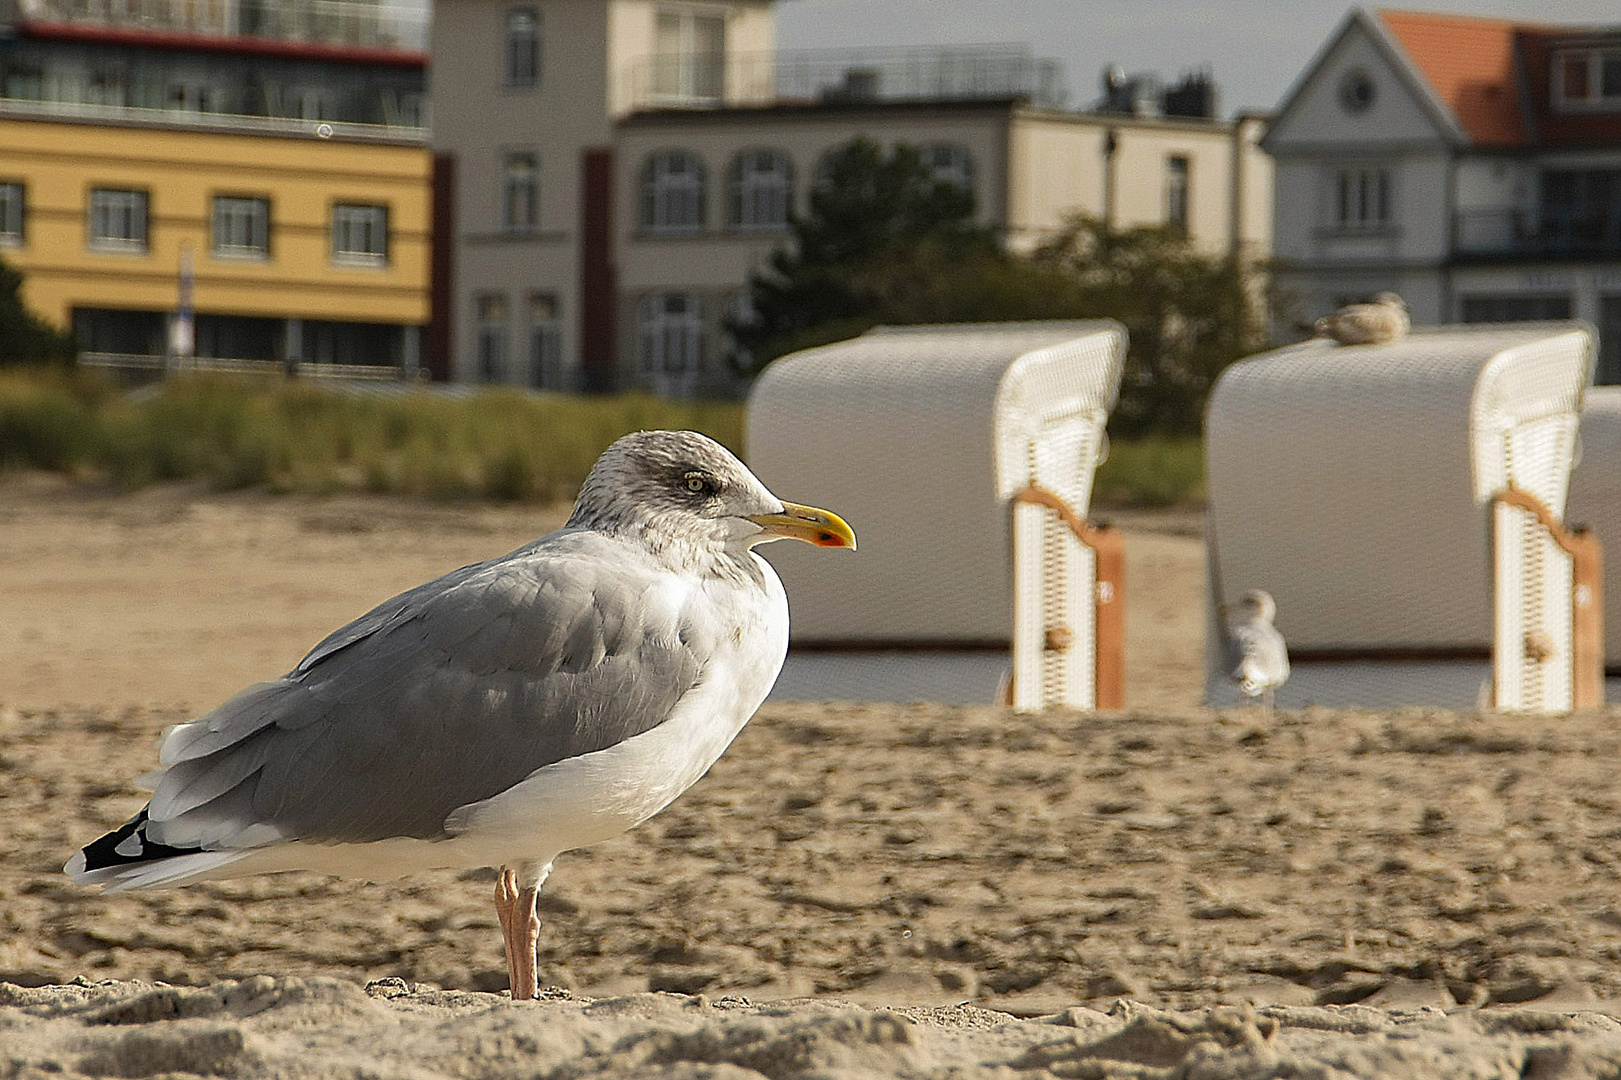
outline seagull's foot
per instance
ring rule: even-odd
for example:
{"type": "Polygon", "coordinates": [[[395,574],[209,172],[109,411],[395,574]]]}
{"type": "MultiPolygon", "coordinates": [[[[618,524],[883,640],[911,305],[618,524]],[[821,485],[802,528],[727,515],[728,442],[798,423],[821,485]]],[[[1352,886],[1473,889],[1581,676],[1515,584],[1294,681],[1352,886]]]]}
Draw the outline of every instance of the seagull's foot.
{"type": "Polygon", "coordinates": [[[531,1000],[537,995],[536,958],[539,924],[536,908],[537,886],[519,886],[518,873],[511,867],[500,868],[495,890],[495,904],[502,931],[509,972],[510,997],[514,1000],[531,1000]]]}

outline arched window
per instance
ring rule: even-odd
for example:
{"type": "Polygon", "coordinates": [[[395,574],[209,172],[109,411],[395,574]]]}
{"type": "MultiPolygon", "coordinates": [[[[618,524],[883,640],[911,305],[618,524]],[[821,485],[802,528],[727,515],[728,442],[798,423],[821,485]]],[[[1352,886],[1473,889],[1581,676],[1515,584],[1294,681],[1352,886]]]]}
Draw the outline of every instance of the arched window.
{"type": "Polygon", "coordinates": [[[697,157],[686,152],[675,151],[658,154],[650,159],[644,172],[642,187],[642,226],[649,231],[672,233],[693,233],[703,230],[705,215],[705,182],[703,165],[697,157]]]}
{"type": "Polygon", "coordinates": [[[538,12],[530,6],[509,9],[506,18],[505,85],[515,88],[533,88],[539,83],[541,41],[540,22],[538,12]]]}
{"type": "Polygon", "coordinates": [[[728,221],[733,228],[740,230],[777,230],[787,226],[792,197],[792,165],[786,154],[773,150],[757,150],[740,153],[733,161],[729,178],[728,221]]]}
{"type": "Polygon", "coordinates": [[[963,147],[951,144],[933,144],[922,149],[921,154],[923,163],[930,171],[937,182],[949,183],[968,191],[973,191],[973,163],[969,152],[963,147]]]}
{"type": "Polygon", "coordinates": [[[643,300],[640,313],[638,351],[641,374],[656,394],[669,397],[683,397],[692,395],[702,368],[704,339],[702,300],[697,295],[683,292],[651,294],[643,300]]]}

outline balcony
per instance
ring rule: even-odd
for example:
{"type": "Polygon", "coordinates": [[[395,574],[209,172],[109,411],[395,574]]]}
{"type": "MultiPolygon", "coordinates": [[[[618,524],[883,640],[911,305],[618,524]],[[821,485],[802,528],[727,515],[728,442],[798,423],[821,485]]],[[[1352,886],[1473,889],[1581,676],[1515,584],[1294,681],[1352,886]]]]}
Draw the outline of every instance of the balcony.
{"type": "Polygon", "coordinates": [[[1040,107],[1063,108],[1067,98],[1062,65],[1056,60],[1034,58],[1026,46],[989,45],[954,48],[791,51],[758,54],[653,56],[631,66],[629,97],[633,109],[751,107],[784,104],[892,102],[950,102],[1023,98],[1040,107]]]}
{"type": "Polygon", "coordinates": [[[1455,216],[1455,255],[1473,257],[1621,257],[1621,203],[1571,206],[1545,206],[1537,210],[1514,208],[1487,208],[1456,211],[1455,216]]]}
{"type": "Polygon", "coordinates": [[[428,49],[429,10],[363,0],[19,0],[18,9],[22,23],[62,24],[93,29],[143,31],[219,37],[246,37],[291,42],[415,52],[424,52],[428,49]]]}

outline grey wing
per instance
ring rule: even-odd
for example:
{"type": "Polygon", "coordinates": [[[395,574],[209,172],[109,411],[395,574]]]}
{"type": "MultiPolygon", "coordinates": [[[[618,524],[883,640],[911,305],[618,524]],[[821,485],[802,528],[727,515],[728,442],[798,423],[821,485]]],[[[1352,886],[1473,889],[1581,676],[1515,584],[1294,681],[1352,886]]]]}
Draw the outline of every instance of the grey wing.
{"type": "Polygon", "coordinates": [[[666,610],[650,611],[644,599],[654,577],[604,557],[530,551],[455,572],[386,604],[330,637],[285,678],[249,688],[208,716],[172,732],[162,748],[165,766],[148,810],[150,838],[175,847],[246,847],[282,839],[360,843],[390,837],[444,838],[451,811],[502,792],[545,765],[610,746],[659,725],[700,678],[708,651],[707,636],[666,610]]]}

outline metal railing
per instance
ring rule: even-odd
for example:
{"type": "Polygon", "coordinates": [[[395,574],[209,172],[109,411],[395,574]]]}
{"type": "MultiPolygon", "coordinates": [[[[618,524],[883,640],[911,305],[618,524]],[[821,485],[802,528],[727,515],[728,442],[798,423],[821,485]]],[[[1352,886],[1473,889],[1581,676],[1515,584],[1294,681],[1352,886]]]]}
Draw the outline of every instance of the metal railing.
{"type": "Polygon", "coordinates": [[[154,372],[282,374],[304,378],[357,380],[406,380],[418,377],[401,366],[305,362],[292,363],[276,360],[195,357],[180,359],[162,355],[95,352],[79,353],[79,365],[112,370],[154,372]]]}
{"type": "Polygon", "coordinates": [[[628,95],[633,108],[757,106],[781,103],[841,103],[895,101],[962,101],[1022,98],[1042,107],[1063,108],[1068,100],[1062,65],[1056,60],[1034,58],[1027,47],[1018,45],[981,45],[960,47],[793,51],[715,55],[652,56],[630,66],[628,95]]]}
{"type": "Polygon", "coordinates": [[[1606,256],[1621,255],[1621,205],[1596,204],[1588,206],[1546,206],[1536,210],[1510,207],[1468,209],[1455,212],[1455,251],[1461,255],[1606,256]]]}
{"type": "Polygon", "coordinates": [[[367,0],[19,0],[18,8],[23,20],[188,33],[212,36],[249,36],[283,40],[381,48],[422,52],[428,48],[429,10],[367,0]]]}
{"type": "Polygon", "coordinates": [[[73,102],[8,98],[0,97],[0,116],[154,125],[197,130],[244,134],[303,135],[313,139],[358,142],[382,142],[398,144],[427,144],[429,128],[332,121],[319,121],[176,109],[158,109],[73,102]]]}

